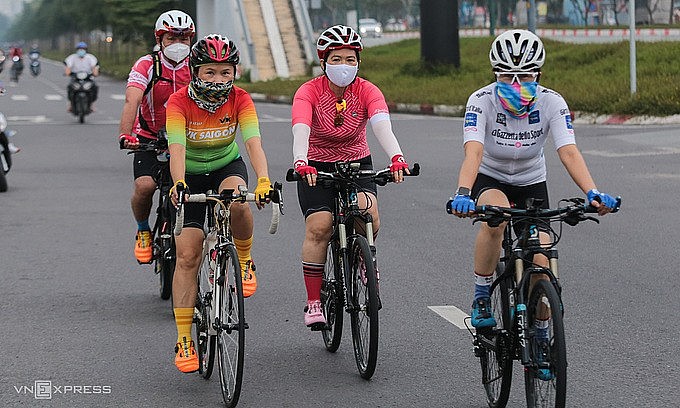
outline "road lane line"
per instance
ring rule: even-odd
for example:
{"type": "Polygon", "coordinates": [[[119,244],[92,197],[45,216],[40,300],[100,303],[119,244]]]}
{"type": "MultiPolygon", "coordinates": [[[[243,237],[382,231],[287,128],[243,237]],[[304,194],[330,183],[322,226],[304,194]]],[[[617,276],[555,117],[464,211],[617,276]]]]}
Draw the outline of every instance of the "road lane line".
{"type": "Polygon", "coordinates": [[[660,147],[661,150],[657,151],[647,151],[625,152],[614,152],[606,151],[590,150],[586,150],[582,151],[582,154],[611,158],[635,157],[648,156],[667,155],[680,154],[680,149],[676,148],[668,147],[660,147]]]}
{"type": "Polygon", "coordinates": [[[464,319],[469,317],[465,312],[453,305],[449,305],[447,306],[428,306],[428,308],[446,320],[458,327],[458,328],[467,330],[468,329],[465,324],[464,319]]]}
{"type": "Polygon", "coordinates": [[[56,94],[48,94],[44,95],[44,97],[45,100],[56,101],[60,101],[64,99],[64,97],[60,95],[56,94]]]}
{"type": "Polygon", "coordinates": [[[16,94],[11,96],[11,99],[15,101],[26,101],[29,99],[27,95],[24,95],[16,94]]]}
{"type": "Polygon", "coordinates": [[[118,100],[125,100],[125,95],[123,94],[112,94],[110,95],[111,99],[118,100]]]}

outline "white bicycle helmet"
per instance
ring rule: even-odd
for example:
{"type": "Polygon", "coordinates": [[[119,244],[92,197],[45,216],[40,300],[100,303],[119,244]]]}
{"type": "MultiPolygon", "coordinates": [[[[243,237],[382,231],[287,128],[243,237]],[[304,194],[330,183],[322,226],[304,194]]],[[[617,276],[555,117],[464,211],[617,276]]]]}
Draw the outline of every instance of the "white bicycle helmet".
{"type": "Polygon", "coordinates": [[[363,47],[360,36],[355,30],[348,26],[340,25],[337,25],[330,27],[321,33],[317,41],[317,53],[320,60],[325,60],[328,53],[332,50],[346,48],[355,50],[359,52],[362,51],[363,47]]]}
{"type": "Polygon", "coordinates": [[[155,35],[158,42],[164,33],[171,32],[177,35],[185,35],[189,34],[192,38],[195,34],[195,26],[191,17],[187,14],[179,10],[171,10],[161,14],[158,18],[155,25],[155,35]]]}
{"type": "Polygon", "coordinates": [[[527,30],[516,30],[507,30],[501,34],[493,41],[489,55],[491,64],[495,72],[539,72],[545,61],[545,51],[542,42],[538,36],[527,30]]]}

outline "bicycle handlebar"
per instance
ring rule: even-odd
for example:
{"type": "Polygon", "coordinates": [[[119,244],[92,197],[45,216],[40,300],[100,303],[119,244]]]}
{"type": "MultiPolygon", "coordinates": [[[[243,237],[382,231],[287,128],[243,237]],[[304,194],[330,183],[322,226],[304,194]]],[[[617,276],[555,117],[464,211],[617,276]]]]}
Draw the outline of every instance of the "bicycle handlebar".
{"type": "MultiPolygon", "coordinates": [[[[332,172],[317,171],[317,176],[319,180],[341,181],[350,181],[364,179],[371,179],[377,184],[383,186],[393,181],[392,174],[389,167],[379,170],[362,170],[355,166],[359,163],[339,162],[336,165],[336,171],[332,172]]],[[[290,182],[302,180],[302,177],[292,168],[287,170],[286,181],[290,182]]],[[[420,171],[420,167],[419,163],[414,163],[413,167],[409,169],[410,174],[404,173],[404,176],[418,176],[420,171]]]]}
{"type": "MultiPolygon", "coordinates": [[[[503,222],[511,220],[513,218],[541,219],[552,219],[564,221],[569,225],[574,226],[583,221],[589,220],[599,223],[599,220],[593,217],[584,215],[590,213],[597,213],[598,209],[589,204],[585,204],[583,198],[573,198],[564,200],[573,204],[572,205],[551,209],[534,208],[524,209],[512,208],[487,205],[478,206],[475,211],[477,217],[472,222],[486,222],[491,226],[498,226],[503,222]]],[[[616,208],[611,212],[617,212],[621,203],[621,197],[617,197],[617,203],[616,208]]]]}
{"type": "MultiPolygon", "coordinates": [[[[238,191],[227,189],[223,190],[220,194],[210,194],[206,193],[188,194],[185,191],[185,187],[181,182],[177,186],[178,200],[179,204],[177,210],[174,231],[175,236],[180,235],[183,227],[184,219],[184,203],[206,203],[207,201],[230,202],[256,202],[258,201],[254,193],[248,193],[244,186],[240,186],[238,191]]],[[[275,234],[277,231],[281,214],[282,214],[283,203],[282,184],[278,182],[274,182],[273,191],[270,198],[272,206],[272,216],[269,229],[269,234],[275,234]]]]}

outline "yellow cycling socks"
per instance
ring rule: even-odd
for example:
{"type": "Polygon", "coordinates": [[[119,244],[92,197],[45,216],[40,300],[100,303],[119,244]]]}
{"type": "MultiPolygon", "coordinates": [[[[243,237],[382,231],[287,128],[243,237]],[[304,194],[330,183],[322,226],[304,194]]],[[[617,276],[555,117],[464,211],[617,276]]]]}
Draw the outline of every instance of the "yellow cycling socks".
{"type": "Polygon", "coordinates": [[[178,336],[177,342],[183,342],[185,337],[187,341],[191,340],[191,328],[193,319],[194,309],[193,307],[189,308],[174,308],[175,320],[177,328],[178,336]]]}
{"type": "Polygon", "coordinates": [[[248,260],[251,260],[251,251],[253,239],[252,235],[248,239],[244,240],[234,238],[233,240],[235,245],[238,256],[241,269],[242,273],[245,269],[245,267],[248,260]]]}

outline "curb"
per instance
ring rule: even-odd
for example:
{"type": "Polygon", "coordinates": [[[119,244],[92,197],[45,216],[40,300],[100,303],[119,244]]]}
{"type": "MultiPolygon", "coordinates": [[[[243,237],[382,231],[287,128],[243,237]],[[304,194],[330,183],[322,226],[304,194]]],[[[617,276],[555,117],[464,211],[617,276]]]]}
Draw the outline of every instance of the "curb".
{"type": "MultiPolygon", "coordinates": [[[[607,115],[603,115],[592,113],[572,111],[572,123],[579,124],[618,125],[663,125],[680,124],[680,114],[662,117],[644,115],[640,116],[615,114],[607,115]]],[[[412,104],[388,102],[387,104],[391,113],[400,113],[455,117],[463,117],[465,112],[465,106],[438,105],[426,104],[412,104]]],[[[292,97],[283,95],[272,95],[257,93],[250,93],[252,99],[255,101],[271,103],[292,104],[292,97]]]]}

